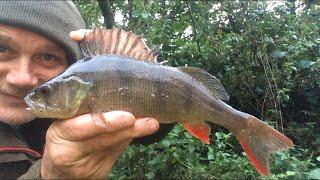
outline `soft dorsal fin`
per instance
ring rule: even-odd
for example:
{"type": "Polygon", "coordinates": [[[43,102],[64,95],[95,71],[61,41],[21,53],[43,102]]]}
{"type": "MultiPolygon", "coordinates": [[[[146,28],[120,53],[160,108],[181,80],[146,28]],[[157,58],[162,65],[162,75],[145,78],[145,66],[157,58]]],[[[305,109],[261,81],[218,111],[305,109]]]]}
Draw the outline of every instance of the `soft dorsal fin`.
{"type": "Polygon", "coordinates": [[[131,32],[127,32],[122,29],[114,28],[116,29],[99,29],[95,28],[92,32],[86,33],[84,38],[79,44],[82,52],[85,57],[93,57],[91,56],[110,54],[119,55],[133,58],[138,60],[152,62],[157,62],[157,58],[158,52],[154,50],[150,50],[145,43],[141,37],[131,32]]]}
{"type": "Polygon", "coordinates": [[[181,66],[183,67],[178,67],[179,70],[189,75],[199,82],[204,86],[211,91],[212,95],[217,98],[222,100],[227,101],[229,100],[229,97],[225,89],[218,79],[214,76],[210,74],[204,70],[199,68],[193,67],[187,67],[181,66]]]}

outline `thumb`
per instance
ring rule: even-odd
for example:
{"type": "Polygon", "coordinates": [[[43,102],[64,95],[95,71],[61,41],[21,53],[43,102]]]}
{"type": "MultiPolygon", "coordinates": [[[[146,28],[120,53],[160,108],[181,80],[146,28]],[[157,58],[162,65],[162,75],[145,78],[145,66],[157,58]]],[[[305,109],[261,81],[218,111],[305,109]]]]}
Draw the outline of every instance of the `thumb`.
{"type": "Polygon", "coordinates": [[[69,36],[71,40],[76,41],[80,41],[84,38],[85,34],[94,31],[90,29],[78,29],[80,30],[72,31],[70,32],[69,36]]]}

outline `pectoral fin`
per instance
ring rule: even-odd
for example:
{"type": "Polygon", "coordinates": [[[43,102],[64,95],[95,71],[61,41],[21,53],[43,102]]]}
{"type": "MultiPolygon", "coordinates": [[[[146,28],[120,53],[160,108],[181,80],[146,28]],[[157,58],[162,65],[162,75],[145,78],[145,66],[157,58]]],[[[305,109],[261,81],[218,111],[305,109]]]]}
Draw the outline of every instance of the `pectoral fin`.
{"type": "Polygon", "coordinates": [[[188,131],[190,134],[198,139],[202,142],[206,144],[210,144],[209,140],[209,135],[211,131],[211,128],[207,123],[203,122],[182,122],[181,124],[183,125],[184,129],[188,131]]]}

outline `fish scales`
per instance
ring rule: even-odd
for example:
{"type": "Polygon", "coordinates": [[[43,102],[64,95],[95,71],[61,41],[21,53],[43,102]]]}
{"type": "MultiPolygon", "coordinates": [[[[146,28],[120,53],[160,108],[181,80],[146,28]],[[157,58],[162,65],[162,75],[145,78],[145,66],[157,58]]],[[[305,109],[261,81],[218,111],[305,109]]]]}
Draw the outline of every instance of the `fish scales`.
{"type": "Polygon", "coordinates": [[[156,64],[157,51],[150,51],[140,37],[119,29],[106,30],[102,29],[97,29],[85,36],[84,41],[80,45],[85,58],[72,65],[64,72],[32,90],[25,98],[28,108],[36,117],[65,119],[87,113],[95,114],[115,110],[122,110],[129,111],[137,117],[152,117],[157,119],[161,124],[178,122],[192,135],[206,144],[210,143],[210,127],[206,122],[213,123],[225,127],[235,134],[251,163],[261,175],[270,175],[268,160],[270,154],[293,147],[293,142],[287,137],[252,115],[237,110],[223,102],[230,99],[224,88],[218,79],[202,69],[190,67],[169,67],[156,64]]]}
{"type": "MultiPolygon", "coordinates": [[[[238,111],[224,104],[223,102],[213,97],[211,93],[203,86],[193,78],[175,68],[162,66],[119,56],[110,55],[108,56],[99,56],[92,58],[79,61],[64,72],[61,76],[68,77],[76,76],[84,81],[92,83],[93,85],[79,110],[76,114],[66,114],[66,118],[70,116],[92,112],[102,112],[120,109],[130,111],[138,117],[145,117],[145,116],[157,118],[161,123],[172,123],[178,121],[209,121],[223,126],[228,127],[232,130],[240,124],[246,125],[238,122],[244,118],[234,118],[239,116],[238,111]],[[229,117],[226,122],[226,115],[229,117]]],[[[59,82],[64,80],[58,78],[53,80],[59,82]]]]}
{"type": "Polygon", "coordinates": [[[90,64],[85,61],[78,63],[77,71],[70,70],[65,73],[74,74],[83,67],[84,71],[78,76],[85,81],[90,81],[94,82],[87,99],[84,101],[82,113],[87,112],[91,109],[101,112],[115,108],[129,110],[138,116],[149,116],[159,118],[159,122],[170,123],[180,120],[188,119],[188,115],[195,113],[189,111],[198,109],[205,100],[205,99],[200,100],[197,91],[192,88],[192,83],[190,83],[190,77],[173,68],[154,65],[125,58],[121,59],[115,56],[110,56],[106,57],[96,57],[90,60],[90,64]],[[88,109],[87,101],[90,106],[95,106],[88,109]],[[90,72],[95,68],[97,72],[90,72]],[[90,101],[93,98],[95,102],[90,101]],[[101,67],[105,69],[102,71],[101,67]]]}

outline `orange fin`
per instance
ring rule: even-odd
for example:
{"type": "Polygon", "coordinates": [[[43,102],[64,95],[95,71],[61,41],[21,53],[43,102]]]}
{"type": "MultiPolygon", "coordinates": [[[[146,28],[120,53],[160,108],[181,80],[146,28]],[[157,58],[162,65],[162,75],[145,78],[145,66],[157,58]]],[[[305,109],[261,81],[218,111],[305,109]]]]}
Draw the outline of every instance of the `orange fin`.
{"type": "Polygon", "coordinates": [[[115,29],[99,29],[95,28],[92,32],[86,33],[84,38],[79,44],[82,52],[85,57],[90,57],[100,55],[109,55],[107,54],[119,55],[136,59],[137,60],[150,62],[157,63],[157,57],[159,53],[157,50],[150,50],[143,40],[142,37],[135,34],[131,32],[124,31],[123,29],[113,28],[115,29]]]}
{"type": "Polygon", "coordinates": [[[211,131],[211,128],[207,123],[203,122],[192,122],[194,123],[188,122],[182,122],[181,124],[183,125],[184,129],[188,131],[191,135],[197,138],[202,142],[206,144],[210,144],[209,140],[209,135],[211,131]]]}
{"type": "Polygon", "coordinates": [[[248,128],[241,130],[236,133],[237,138],[242,147],[251,163],[261,175],[268,176],[270,173],[268,160],[271,153],[275,153],[276,152],[285,150],[289,148],[293,147],[293,143],[290,139],[273,128],[253,116],[250,116],[247,118],[248,128]]]}

